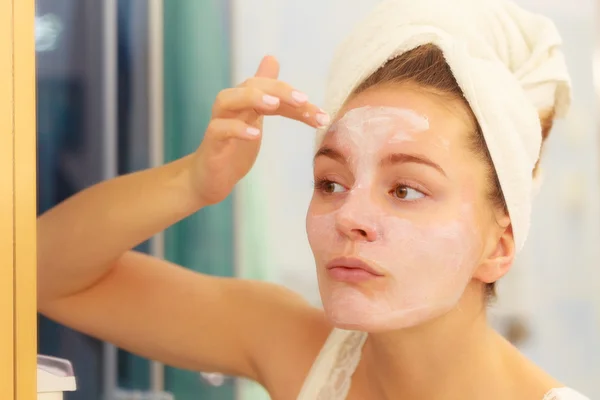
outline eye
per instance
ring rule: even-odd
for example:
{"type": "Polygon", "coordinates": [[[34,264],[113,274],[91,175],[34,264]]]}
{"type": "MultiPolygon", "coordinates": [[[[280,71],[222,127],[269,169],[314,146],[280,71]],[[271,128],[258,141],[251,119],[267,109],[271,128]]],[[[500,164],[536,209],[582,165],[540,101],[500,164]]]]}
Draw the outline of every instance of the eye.
{"type": "Polygon", "coordinates": [[[392,191],[392,195],[397,198],[403,200],[411,201],[421,199],[426,195],[415,189],[405,185],[399,185],[392,191]]]}
{"type": "Polygon", "coordinates": [[[325,181],[323,185],[323,188],[324,192],[329,193],[338,193],[342,192],[346,189],[341,185],[332,181],[325,181]]]}
{"type": "Polygon", "coordinates": [[[315,183],[315,188],[320,191],[327,194],[331,194],[344,192],[346,190],[344,186],[340,184],[333,181],[327,180],[320,180],[315,183]]]}

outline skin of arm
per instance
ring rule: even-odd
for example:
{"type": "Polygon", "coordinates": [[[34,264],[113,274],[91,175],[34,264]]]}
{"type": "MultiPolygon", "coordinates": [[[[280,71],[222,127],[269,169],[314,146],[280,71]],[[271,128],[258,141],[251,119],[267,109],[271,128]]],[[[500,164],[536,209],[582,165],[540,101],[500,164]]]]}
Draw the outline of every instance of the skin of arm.
{"type": "Polygon", "coordinates": [[[282,287],[270,283],[207,276],[131,250],[152,236],[206,206],[218,203],[228,196],[237,182],[248,173],[257,157],[261,142],[263,116],[278,115],[316,127],[325,124],[326,115],[291,86],[278,80],[279,64],[274,57],[266,56],[261,62],[254,77],[233,88],[223,90],[218,94],[201,144],[194,154],[162,166],[122,176],[93,186],[64,201],[38,218],[38,310],[53,320],[148,358],[181,368],[247,377],[263,384],[274,398],[293,398],[298,392],[304,378],[330,330],[322,311],[311,307],[298,295],[282,287]]]}
{"type": "Polygon", "coordinates": [[[153,235],[202,208],[188,190],[187,157],[164,166],[127,175],[92,186],[67,200],[38,218],[38,308],[41,313],[56,321],[145,357],[186,369],[216,372],[245,377],[264,383],[274,374],[282,373],[281,364],[295,351],[312,354],[302,368],[306,371],[329,330],[320,311],[311,307],[299,296],[282,287],[269,283],[203,275],[156,258],[129,250],[153,235]]]}

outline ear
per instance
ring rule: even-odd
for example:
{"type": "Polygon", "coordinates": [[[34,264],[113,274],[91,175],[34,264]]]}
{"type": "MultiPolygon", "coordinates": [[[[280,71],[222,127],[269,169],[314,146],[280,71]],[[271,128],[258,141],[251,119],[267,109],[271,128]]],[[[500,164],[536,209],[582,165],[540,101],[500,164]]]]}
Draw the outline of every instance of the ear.
{"type": "Polygon", "coordinates": [[[515,244],[512,226],[509,222],[495,242],[490,244],[490,250],[489,254],[478,267],[473,277],[484,283],[492,283],[497,281],[506,274],[512,265],[515,257],[515,244]]]}

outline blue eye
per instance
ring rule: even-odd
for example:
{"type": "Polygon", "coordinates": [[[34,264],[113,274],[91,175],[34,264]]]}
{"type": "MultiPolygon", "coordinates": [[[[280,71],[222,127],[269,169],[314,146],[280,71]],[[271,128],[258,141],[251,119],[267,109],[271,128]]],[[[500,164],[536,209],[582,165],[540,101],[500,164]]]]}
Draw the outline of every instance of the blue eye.
{"type": "Polygon", "coordinates": [[[392,191],[392,195],[397,198],[403,200],[411,201],[421,199],[426,195],[415,189],[405,185],[399,185],[392,191]]]}

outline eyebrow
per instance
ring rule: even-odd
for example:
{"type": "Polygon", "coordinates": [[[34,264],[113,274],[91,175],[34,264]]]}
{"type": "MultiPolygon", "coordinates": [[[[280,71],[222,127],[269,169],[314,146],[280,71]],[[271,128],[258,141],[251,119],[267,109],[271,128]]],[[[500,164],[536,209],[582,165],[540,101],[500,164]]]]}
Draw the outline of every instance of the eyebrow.
{"type": "MultiPolygon", "coordinates": [[[[444,176],[447,177],[445,171],[436,163],[422,155],[399,153],[393,153],[381,160],[380,165],[383,166],[388,166],[396,164],[413,163],[425,165],[434,168],[444,176]]],[[[315,162],[318,157],[324,156],[339,162],[342,164],[346,164],[347,160],[345,156],[338,151],[330,147],[324,146],[318,150],[314,157],[315,162]]]]}
{"type": "Polygon", "coordinates": [[[386,165],[390,165],[406,163],[415,163],[425,165],[431,167],[435,169],[447,178],[445,171],[436,163],[426,157],[422,155],[411,154],[401,153],[393,153],[388,156],[381,161],[380,165],[384,166],[386,165]]]}
{"type": "Polygon", "coordinates": [[[326,157],[334,160],[337,161],[342,164],[346,164],[347,161],[345,157],[338,151],[332,148],[324,146],[320,148],[317,152],[314,157],[313,162],[316,161],[317,158],[322,157],[326,157]]]}

